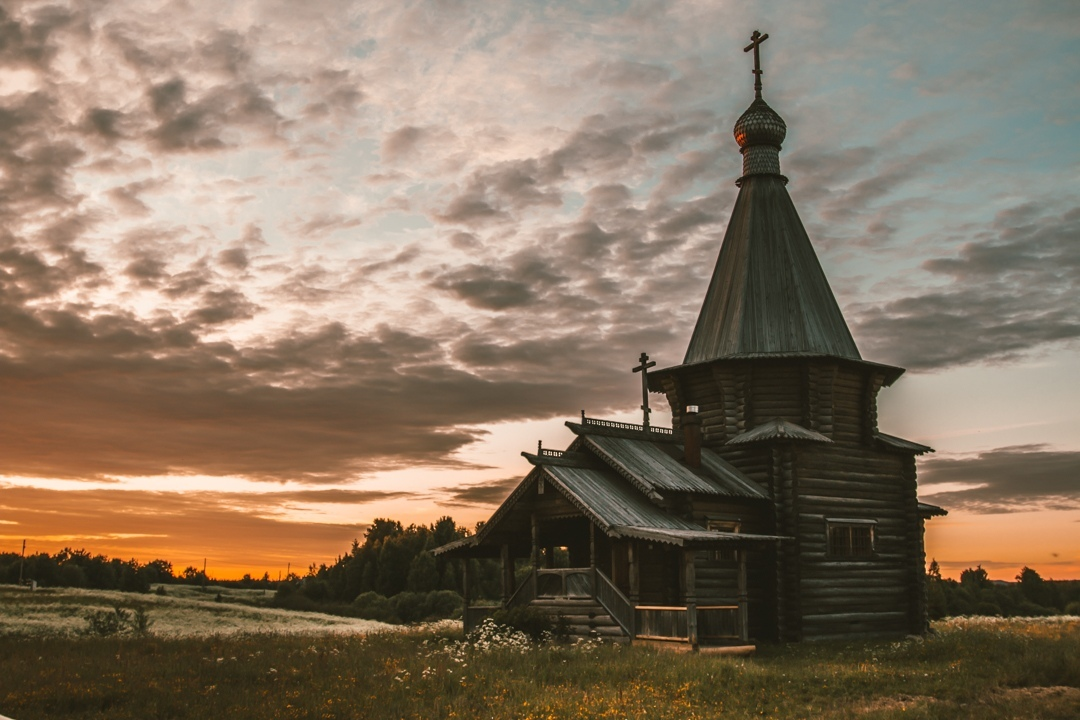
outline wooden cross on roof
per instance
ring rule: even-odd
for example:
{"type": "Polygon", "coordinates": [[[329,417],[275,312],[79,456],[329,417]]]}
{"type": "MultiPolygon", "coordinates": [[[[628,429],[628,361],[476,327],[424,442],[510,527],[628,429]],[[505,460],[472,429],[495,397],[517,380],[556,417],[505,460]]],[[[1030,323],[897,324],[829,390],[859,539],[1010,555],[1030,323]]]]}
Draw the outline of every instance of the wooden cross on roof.
{"type": "Polygon", "coordinates": [[[760,59],[759,48],[762,43],[770,37],[767,33],[763,35],[756,29],[751,36],[752,42],[744,48],[744,52],[754,51],[754,70],[752,71],[755,76],[755,98],[761,99],[762,84],[761,79],[763,72],[760,66],[760,59]]]}
{"type": "Polygon", "coordinates": [[[649,361],[648,355],[643,351],[639,359],[640,365],[631,369],[635,373],[640,372],[642,380],[642,392],[643,400],[641,408],[643,412],[643,428],[647,433],[650,429],[649,417],[651,412],[649,405],[647,374],[648,369],[656,365],[656,361],[649,361]]]}

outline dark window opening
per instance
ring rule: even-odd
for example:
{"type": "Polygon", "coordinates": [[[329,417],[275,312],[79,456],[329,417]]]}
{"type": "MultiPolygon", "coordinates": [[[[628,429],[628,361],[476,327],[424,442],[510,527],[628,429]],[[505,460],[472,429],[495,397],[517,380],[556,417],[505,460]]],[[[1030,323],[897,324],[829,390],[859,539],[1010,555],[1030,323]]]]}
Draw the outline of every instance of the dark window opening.
{"type": "Polygon", "coordinates": [[[874,524],[867,523],[865,524],[830,524],[828,528],[828,536],[829,554],[838,557],[872,557],[874,553],[874,524]]]}
{"type": "MultiPolygon", "coordinates": [[[[736,533],[740,532],[740,523],[735,521],[730,521],[710,519],[707,522],[707,529],[730,533],[736,533]]],[[[733,547],[729,548],[723,548],[710,551],[710,559],[716,561],[733,562],[737,560],[737,549],[733,547]]]]}

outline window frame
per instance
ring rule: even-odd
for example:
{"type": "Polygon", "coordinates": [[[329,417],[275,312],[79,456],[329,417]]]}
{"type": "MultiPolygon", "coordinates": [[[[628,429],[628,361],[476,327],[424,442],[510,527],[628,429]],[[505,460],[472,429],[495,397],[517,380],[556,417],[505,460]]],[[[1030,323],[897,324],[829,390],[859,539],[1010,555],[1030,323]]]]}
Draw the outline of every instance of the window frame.
{"type": "Polygon", "coordinates": [[[876,519],[858,518],[825,518],[826,554],[828,558],[849,561],[863,561],[875,559],[878,553],[876,528],[878,523],[876,519]],[[844,547],[837,547],[838,543],[834,542],[834,530],[848,529],[847,540],[844,547]],[[854,532],[856,530],[866,530],[866,538],[857,541],[854,532]]]}
{"type": "MultiPolygon", "coordinates": [[[[742,520],[738,519],[711,517],[707,517],[705,521],[706,529],[737,534],[741,532],[742,520]]],[[[734,562],[738,560],[738,549],[734,548],[729,549],[723,548],[721,549],[713,549],[708,551],[708,559],[712,561],[730,562],[734,562]]]]}

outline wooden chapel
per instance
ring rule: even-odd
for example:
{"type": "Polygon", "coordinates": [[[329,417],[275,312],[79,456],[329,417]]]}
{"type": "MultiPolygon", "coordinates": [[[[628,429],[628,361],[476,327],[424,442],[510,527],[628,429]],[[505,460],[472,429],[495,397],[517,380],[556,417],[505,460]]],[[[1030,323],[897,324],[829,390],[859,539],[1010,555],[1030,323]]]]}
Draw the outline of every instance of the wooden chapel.
{"type": "Polygon", "coordinates": [[[877,393],[897,380],[904,370],[862,359],[788,193],[779,156],[787,125],[762,98],[759,47],[768,36],[755,32],[746,50],[755,52],[755,99],[733,127],[743,160],[739,191],[709,287],[682,364],[658,370],[643,352],[636,369],[642,377],[644,421],[639,425],[585,417],[566,424],[576,437],[566,449],[522,453],[533,468],[476,534],[435,551],[466,560],[466,631],[499,607],[530,604],[564,616],[575,633],[634,642],[682,643],[691,647],[851,636],[920,634],[926,631],[924,521],[946,511],[918,501],[915,457],[932,449],[877,430],[877,393]],[[468,558],[500,558],[504,593],[499,606],[474,606],[468,590],[468,558]],[[648,392],[664,394],[672,411],[672,429],[650,426],[648,392]],[[522,582],[515,586],[515,568],[529,568],[522,582]]]}

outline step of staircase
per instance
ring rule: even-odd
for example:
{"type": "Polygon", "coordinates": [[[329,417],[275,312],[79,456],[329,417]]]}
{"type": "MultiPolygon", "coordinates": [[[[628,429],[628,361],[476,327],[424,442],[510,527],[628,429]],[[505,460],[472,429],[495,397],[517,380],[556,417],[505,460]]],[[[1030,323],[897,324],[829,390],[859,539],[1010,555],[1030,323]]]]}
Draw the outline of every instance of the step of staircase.
{"type": "Polygon", "coordinates": [[[562,617],[567,626],[571,640],[600,638],[606,642],[629,643],[629,639],[621,628],[600,605],[590,598],[539,598],[532,601],[530,605],[544,611],[554,620],[558,617],[562,617]]]}

